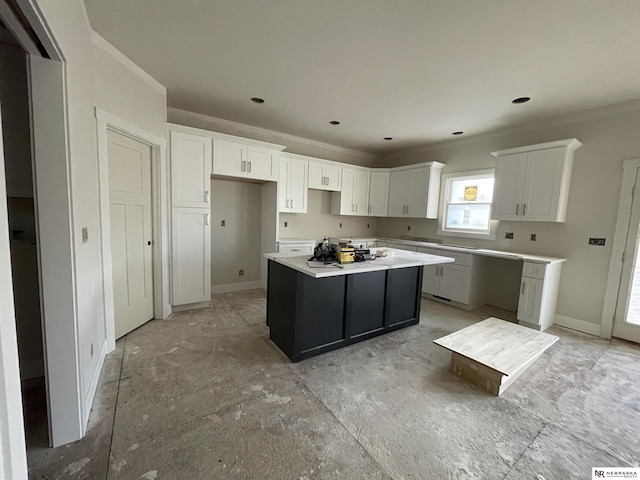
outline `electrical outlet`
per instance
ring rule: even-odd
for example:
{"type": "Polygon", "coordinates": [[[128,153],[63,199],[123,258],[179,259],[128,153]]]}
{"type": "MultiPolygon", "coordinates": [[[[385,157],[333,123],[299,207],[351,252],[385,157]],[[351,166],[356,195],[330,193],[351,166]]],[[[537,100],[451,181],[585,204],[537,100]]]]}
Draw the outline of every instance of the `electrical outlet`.
{"type": "Polygon", "coordinates": [[[285,221],[284,223],[284,227],[288,227],[288,222],[285,221]]]}
{"type": "Polygon", "coordinates": [[[367,226],[368,230],[370,228],[370,224],[368,222],[367,226]]]}
{"type": "Polygon", "coordinates": [[[536,234],[531,234],[530,237],[530,241],[536,241],[536,234]]]}
{"type": "Polygon", "coordinates": [[[88,242],[88,229],[85,225],[85,227],[82,227],[82,242],[83,244],[88,242]]]}
{"type": "Polygon", "coordinates": [[[225,220],[221,220],[221,223],[220,223],[222,227],[225,227],[226,226],[226,222],[225,220]]]}
{"type": "Polygon", "coordinates": [[[410,231],[411,230],[411,226],[410,225],[407,227],[407,231],[410,231]]]}
{"type": "Polygon", "coordinates": [[[244,274],[244,270],[242,269],[240,269],[238,274],[240,275],[238,276],[243,276],[244,274]]]}
{"type": "Polygon", "coordinates": [[[605,246],[606,239],[604,238],[598,238],[590,237],[589,240],[588,244],[591,245],[601,246],[605,246]]]}
{"type": "Polygon", "coordinates": [[[341,222],[339,225],[339,228],[342,228],[343,224],[341,222]]]}
{"type": "Polygon", "coordinates": [[[514,239],[514,233],[512,232],[506,232],[505,235],[505,239],[514,239]]]}

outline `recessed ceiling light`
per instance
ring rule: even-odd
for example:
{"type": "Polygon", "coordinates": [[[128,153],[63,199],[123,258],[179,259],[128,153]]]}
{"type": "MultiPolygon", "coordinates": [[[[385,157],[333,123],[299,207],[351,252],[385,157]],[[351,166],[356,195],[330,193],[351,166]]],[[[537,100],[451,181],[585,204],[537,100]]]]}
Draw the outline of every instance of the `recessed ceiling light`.
{"type": "Polygon", "coordinates": [[[265,102],[265,100],[261,98],[257,97],[253,97],[252,99],[251,97],[251,101],[261,104],[265,102]]]}
{"type": "Polygon", "coordinates": [[[455,131],[457,132],[452,132],[452,135],[461,135],[465,132],[461,131],[455,131]]]}
{"type": "Polygon", "coordinates": [[[384,137],[383,139],[387,141],[393,140],[393,137],[384,137]]]}
{"type": "Polygon", "coordinates": [[[529,97],[519,97],[513,100],[512,99],[512,103],[517,104],[525,103],[531,100],[531,98],[529,97]]]}
{"type": "Polygon", "coordinates": [[[333,120],[329,122],[330,124],[335,125],[339,125],[340,123],[340,122],[336,120],[333,120]]]}

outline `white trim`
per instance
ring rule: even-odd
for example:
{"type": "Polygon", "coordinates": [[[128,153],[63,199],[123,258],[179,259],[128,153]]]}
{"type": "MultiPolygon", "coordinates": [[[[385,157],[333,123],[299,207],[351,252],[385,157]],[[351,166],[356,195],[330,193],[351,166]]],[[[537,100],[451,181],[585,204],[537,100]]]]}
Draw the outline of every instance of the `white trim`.
{"type": "MultiPolygon", "coordinates": [[[[84,400],[83,408],[86,413],[91,411],[93,401],[96,393],[99,380],[102,370],[107,352],[107,341],[106,340],[102,343],[98,352],[96,366],[92,373],[92,376],[89,383],[84,400]]],[[[89,414],[87,413],[85,421],[85,429],[88,422],[89,414]]]]}
{"type": "Polygon", "coordinates": [[[441,175],[441,181],[439,205],[439,213],[437,221],[437,235],[447,237],[452,237],[469,238],[483,240],[495,240],[498,223],[496,220],[489,219],[489,232],[462,231],[444,230],[445,210],[447,203],[445,200],[449,193],[449,179],[462,178],[477,177],[481,176],[487,178],[492,175],[495,179],[495,169],[491,168],[489,169],[483,169],[468,171],[453,172],[441,175]]]}
{"type": "Polygon", "coordinates": [[[601,336],[601,329],[600,325],[571,317],[556,314],[555,319],[555,325],[567,328],[589,334],[597,336],[601,336]]]}
{"type": "Polygon", "coordinates": [[[174,313],[184,311],[198,309],[202,308],[206,308],[210,306],[210,302],[208,301],[204,301],[206,302],[198,302],[189,304],[175,305],[172,307],[174,313]]]}
{"type": "Polygon", "coordinates": [[[213,285],[211,287],[212,294],[217,294],[248,290],[257,289],[263,288],[263,284],[261,280],[256,281],[243,282],[227,284],[213,285]]]}
{"type": "Polygon", "coordinates": [[[573,151],[579,148],[583,143],[575,138],[566,139],[538,144],[517,147],[513,148],[505,149],[498,151],[490,152],[492,156],[496,157],[513,154],[530,152],[532,150],[539,150],[560,147],[565,147],[568,151],[573,151]]]}
{"type": "Polygon", "coordinates": [[[36,0],[16,0],[29,24],[35,33],[39,41],[41,42],[50,58],[57,61],[64,62],[65,58],[49,26],[47,21],[42,12],[36,0]]]}
{"type": "Polygon", "coordinates": [[[169,284],[168,193],[168,163],[166,159],[166,139],[155,135],[101,109],[96,107],[98,156],[100,210],[102,267],[104,280],[103,285],[104,313],[107,348],[107,353],[115,350],[115,333],[113,299],[113,290],[109,207],[108,154],[107,130],[110,129],[150,146],[152,151],[152,175],[153,273],[154,297],[154,318],[165,318],[171,314],[171,306],[169,300],[169,284]]]}
{"type": "Polygon", "coordinates": [[[213,122],[237,129],[250,135],[257,135],[276,136],[280,138],[285,142],[300,143],[340,154],[345,154],[360,158],[364,160],[376,161],[381,157],[369,153],[338,146],[284,133],[266,129],[207,115],[191,112],[172,107],[168,107],[167,112],[168,118],[171,118],[171,114],[198,119],[208,122],[213,122]]]}
{"type": "Polygon", "coordinates": [[[240,140],[244,143],[249,145],[272,149],[281,151],[286,148],[286,146],[258,140],[250,138],[216,132],[200,128],[182,125],[169,122],[166,122],[167,127],[172,131],[176,131],[184,133],[193,134],[206,137],[233,142],[237,142],[240,140]]]}
{"type": "Polygon", "coordinates": [[[5,25],[28,55],[41,56],[37,46],[26,32],[19,20],[16,17],[13,12],[5,2],[0,2],[0,17],[5,25]]]}
{"type": "Polygon", "coordinates": [[[618,211],[613,238],[613,242],[601,321],[601,329],[599,335],[605,338],[611,338],[612,336],[615,313],[617,306],[623,266],[622,258],[625,250],[632,204],[632,194],[636,181],[636,170],[640,169],[640,159],[629,159],[623,161],[623,175],[618,207],[618,211]]]}
{"type": "Polygon", "coordinates": [[[0,124],[0,478],[6,479],[27,480],[27,466],[20,379],[19,364],[11,269],[11,258],[9,242],[8,215],[5,182],[4,155],[1,121],[0,124]]]}
{"type": "Polygon", "coordinates": [[[166,95],[167,90],[164,86],[126,56],[115,47],[96,32],[91,29],[91,39],[94,46],[112,56],[113,58],[152,88],[159,93],[166,95]]]}

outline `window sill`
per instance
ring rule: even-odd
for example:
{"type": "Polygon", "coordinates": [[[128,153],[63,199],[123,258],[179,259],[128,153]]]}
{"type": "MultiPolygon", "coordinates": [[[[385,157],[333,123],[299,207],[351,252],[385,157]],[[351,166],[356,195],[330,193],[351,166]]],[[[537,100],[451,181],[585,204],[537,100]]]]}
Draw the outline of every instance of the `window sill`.
{"type": "Polygon", "coordinates": [[[448,237],[469,238],[483,240],[496,240],[496,232],[484,233],[461,232],[455,231],[451,231],[438,229],[437,234],[439,236],[448,237]]]}

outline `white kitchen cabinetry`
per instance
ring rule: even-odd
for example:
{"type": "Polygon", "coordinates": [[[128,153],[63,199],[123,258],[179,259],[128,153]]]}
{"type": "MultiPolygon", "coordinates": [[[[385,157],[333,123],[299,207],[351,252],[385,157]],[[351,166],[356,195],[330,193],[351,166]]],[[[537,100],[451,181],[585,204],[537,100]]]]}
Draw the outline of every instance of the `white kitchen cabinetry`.
{"type": "Polygon", "coordinates": [[[444,164],[437,162],[429,162],[424,164],[401,167],[391,169],[389,194],[388,217],[437,218],[441,172],[444,164]]]}
{"type": "Polygon", "coordinates": [[[277,168],[278,164],[279,150],[262,147],[244,143],[215,138],[213,143],[214,145],[212,174],[219,175],[237,177],[243,177],[248,179],[268,181],[277,181],[277,168]]]}
{"type": "Polygon", "coordinates": [[[342,183],[341,182],[341,173],[342,169],[340,165],[313,159],[309,159],[309,167],[308,188],[333,191],[340,191],[342,183]]]}
{"type": "Polygon", "coordinates": [[[418,252],[455,258],[455,262],[440,265],[426,266],[424,268],[422,292],[439,300],[444,300],[448,302],[455,302],[459,307],[470,310],[479,306],[482,302],[480,292],[481,280],[477,279],[478,275],[478,268],[473,254],[469,254],[439,249],[433,249],[418,247],[418,252]]]}
{"type": "Polygon", "coordinates": [[[278,199],[278,207],[280,212],[285,213],[306,213],[308,193],[307,185],[308,179],[308,161],[299,159],[282,154],[279,162],[278,199]]]}
{"type": "Polygon", "coordinates": [[[582,145],[576,138],[500,151],[491,153],[497,158],[496,163],[492,218],[499,220],[540,221],[547,222],[565,222],[574,151],[582,145]]]}
{"type": "Polygon", "coordinates": [[[172,305],[178,305],[209,301],[211,297],[211,238],[210,215],[210,209],[173,207],[172,212],[172,305]]]}
{"type": "Polygon", "coordinates": [[[523,267],[517,315],[520,324],[543,331],[555,322],[555,314],[562,263],[541,264],[532,262],[523,262],[523,267]]]}
{"type": "Polygon", "coordinates": [[[368,216],[369,188],[370,174],[368,169],[354,169],[342,168],[342,186],[341,191],[332,193],[331,212],[334,215],[368,216]]]}
{"type": "Polygon", "coordinates": [[[389,192],[390,178],[390,170],[376,169],[372,169],[370,175],[369,198],[368,216],[386,217],[388,213],[389,192]]]}
{"type": "Polygon", "coordinates": [[[293,239],[287,240],[281,239],[278,244],[278,253],[289,253],[293,255],[313,255],[314,249],[316,245],[316,242],[312,240],[297,239],[293,239]]]}
{"type": "Polygon", "coordinates": [[[173,207],[186,207],[209,208],[210,204],[210,181],[212,142],[211,138],[183,132],[171,131],[170,135],[171,167],[171,198],[173,207]]]}

